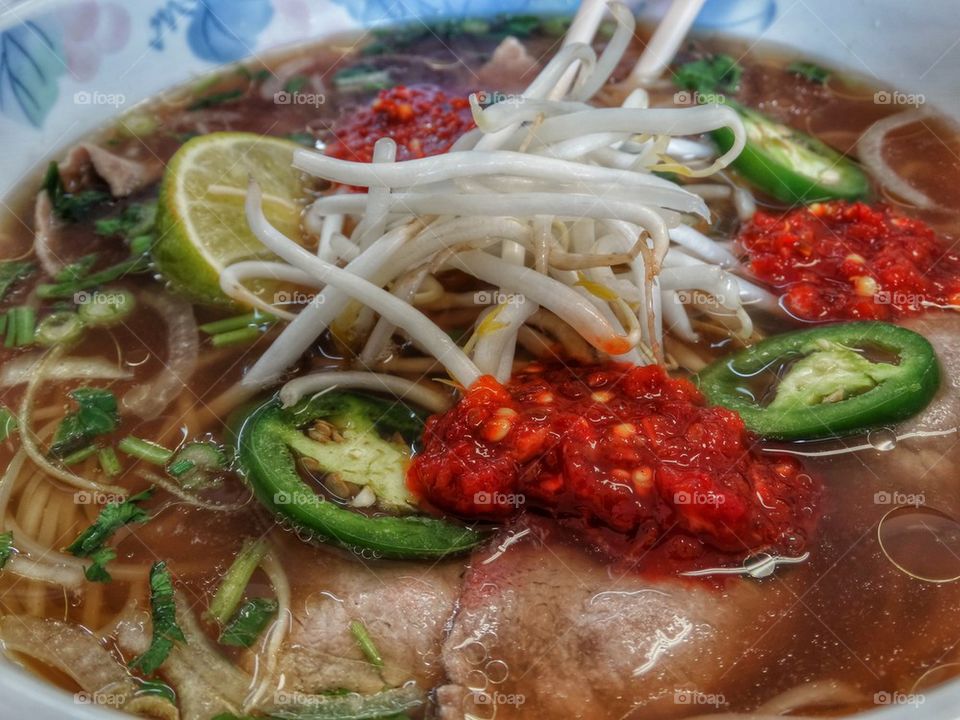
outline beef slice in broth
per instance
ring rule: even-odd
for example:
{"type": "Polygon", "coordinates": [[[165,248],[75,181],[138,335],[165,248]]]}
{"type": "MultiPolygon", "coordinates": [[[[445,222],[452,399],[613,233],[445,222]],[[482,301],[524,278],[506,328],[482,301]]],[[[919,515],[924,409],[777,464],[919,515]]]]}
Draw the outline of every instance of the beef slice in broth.
{"type": "Polygon", "coordinates": [[[608,562],[558,538],[546,525],[532,523],[533,531],[511,545],[497,558],[489,547],[475,553],[467,575],[458,612],[443,649],[443,661],[451,683],[437,693],[443,720],[458,720],[467,716],[490,717],[491,705],[496,705],[496,718],[542,717],[591,718],[678,717],[689,714],[694,696],[707,702],[712,692],[718,708],[734,696],[734,688],[751,678],[737,663],[757,645],[782,647],[790,623],[777,623],[796,595],[786,588],[806,572],[802,568],[762,582],[731,578],[718,587],[709,581],[670,577],[655,578],[633,571],[615,571],[608,562]]]}
{"type": "Polygon", "coordinates": [[[328,547],[303,544],[295,538],[287,538],[282,551],[286,566],[298,568],[290,576],[292,625],[277,662],[283,685],[287,691],[314,693],[341,688],[368,694],[415,679],[421,688],[430,689],[443,681],[440,650],[460,589],[463,561],[446,561],[431,563],[368,561],[328,547]],[[382,672],[365,658],[349,628],[352,622],[361,620],[384,660],[382,672]]]}

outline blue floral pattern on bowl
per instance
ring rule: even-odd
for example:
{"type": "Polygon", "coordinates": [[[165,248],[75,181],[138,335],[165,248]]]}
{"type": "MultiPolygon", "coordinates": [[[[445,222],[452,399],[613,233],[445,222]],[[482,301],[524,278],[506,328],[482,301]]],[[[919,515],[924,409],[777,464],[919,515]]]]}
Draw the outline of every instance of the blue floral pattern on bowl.
{"type": "Polygon", "coordinates": [[[463,16],[468,15],[480,17],[502,13],[508,6],[511,12],[537,14],[572,13],[579,3],[575,0],[518,0],[514,2],[506,3],[502,0],[475,0],[458,4],[452,4],[447,0],[406,0],[402,2],[395,0],[334,0],[337,4],[343,6],[352,17],[365,24],[377,24],[387,22],[400,22],[412,20],[463,16]]]}
{"type": "Polygon", "coordinates": [[[254,53],[259,33],[268,25],[274,13],[274,8],[271,0],[200,0],[196,2],[186,2],[182,0],[170,0],[150,18],[150,25],[155,34],[150,44],[156,50],[163,52],[165,32],[178,30],[180,18],[187,21],[187,40],[192,51],[198,58],[215,63],[227,63],[241,59],[254,53]]]}
{"type": "Polygon", "coordinates": [[[18,122],[24,122],[39,127],[57,100],[59,95],[58,80],[67,70],[63,55],[59,29],[54,23],[47,19],[27,22],[0,33],[0,113],[18,122]]]}

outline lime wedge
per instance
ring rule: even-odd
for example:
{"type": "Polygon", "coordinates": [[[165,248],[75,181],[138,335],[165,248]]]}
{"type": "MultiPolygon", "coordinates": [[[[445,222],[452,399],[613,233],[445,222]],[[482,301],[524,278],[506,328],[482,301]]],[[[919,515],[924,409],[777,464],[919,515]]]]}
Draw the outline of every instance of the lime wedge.
{"type": "MultiPolygon", "coordinates": [[[[161,184],[157,217],[158,240],[153,250],[153,257],[159,272],[177,289],[199,302],[232,303],[220,290],[219,275],[224,267],[241,260],[276,259],[254,236],[247,225],[244,208],[249,178],[254,177],[264,191],[264,212],[275,227],[292,239],[301,242],[300,218],[306,195],[301,173],[292,167],[293,154],[300,146],[291,141],[248,133],[221,132],[196,137],[184,144],[171,159],[161,184]]],[[[269,289],[262,284],[254,291],[266,295],[269,289]]]]}

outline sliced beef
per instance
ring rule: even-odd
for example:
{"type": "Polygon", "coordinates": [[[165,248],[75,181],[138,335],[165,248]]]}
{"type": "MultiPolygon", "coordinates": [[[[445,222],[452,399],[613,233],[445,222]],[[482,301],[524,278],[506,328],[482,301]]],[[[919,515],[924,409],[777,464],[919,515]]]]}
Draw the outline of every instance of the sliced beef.
{"type": "Polygon", "coordinates": [[[523,43],[513,36],[507,36],[495,49],[490,59],[478,70],[477,79],[481,85],[493,90],[517,90],[526,86],[536,75],[539,68],[539,64],[536,58],[530,55],[523,43]]]}
{"type": "Polygon", "coordinates": [[[442,652],[450,683],[437,694],[443,720],[458,720],[466,716],[491,717],[489,705],[495,705],[497,719],[522,718],[620,719],[653,716],[667,718],[690,714],[689,692],[735,697],[734,689],[749,679],[737,664],[755,646],[782,648],[790,624],[775,621],[794,597],[785,587],[806,574],[802,567],[767,581],[729,580],[722,589],[709,581],[668,577],[657,579],[618,570],[555,535],[557,531],[537,522],[527,528],[532,531],[513,543],[502,543],[499,557],[489,549],[476,553],[467,574],[458,612],[442,652]]]}
{"type": "MultiPolygon", "coordinates": [[[[178,622],[187,638],[186,642],[176,643],[160,670],[160,674],[176,691],[182,720],[205,720],[222,713],[239,714],[251,684],[251,678],[234,666],[205,636],[190,605],[179,593],[176,597],[178,622]]],[[[147,609],[132,605],[125,610],[112,629],[108,629],[108,640],[113,641],[130,658],[145,652],[150,645],[151,619],[147,609]]]]}
{"type": "Polygon", "coordinates": [[[899,433],[919,431],[933,431],[949,429],[960,425],[960,316],[954,312],[929,312],[899,323],[903,326],[926,337],[935,348],[941,367],[941,386],[935,398],[922,413],[902,424],[898,429],[899,433]]]}
{"type": "Polygon", "coordinates": [[[293,623],[277,664],[287,691],[313,693],[342,688],[365,693],[378,692],[386,685],[395,686],[415,679],[421,688],[429,689],[444,681],[440,652],[446,629],[452,617],[461,582],[463,562],[417,563],[366,561],[329,547],[304,544],[291,536],[283,551],[284,566],[298,570],[290,575],[293,623]],[[352,621],[362,621],[383,658],[385,666],[380,673],[365,658],[349,629],[352,621]]]}
{"type": "Polygon", "coordinates": [[[163,166],[157,158],[135,159],[122,156],[91,143],[80,143],[72,148],[63,162],[59,165],[60,173],[68,184],[68,189],[74,190],[73,185],[83,185],[86,174],[91,168],[109,187],[113,197],[126,197],[146,188],[158,181],[163,173],[163,166]]]}

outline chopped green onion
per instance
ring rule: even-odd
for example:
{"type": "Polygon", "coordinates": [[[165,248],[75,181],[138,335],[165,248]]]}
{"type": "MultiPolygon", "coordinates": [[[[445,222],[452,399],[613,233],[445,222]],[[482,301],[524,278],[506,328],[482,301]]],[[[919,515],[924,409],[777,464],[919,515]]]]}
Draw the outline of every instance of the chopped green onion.
{"type": "Polygon", "coordinates": [[[36,321],[36,311],[31,307],[27,306],[13,307],[8,313],[5,342],[5,347],[10,348],[26,346],[34,341],[36,321]]]}
{"type": "Polygon", "coordinates": [[[268,598],[255,598],[245,602],[236,612],[224,629],[219,638],[219,642],[224,645],[239,647],[250,647],[275,615],[279,607],[276,600],[268,598]]]}
{"type": "Polygon", "coordinates": [[[370,636],[365,624],[361,620],[356,620],[350,623],[350,631],[368,662],[378,668],[383,668],[384,664],[381,654],[370,636]]]}
{"type": "Polygon", "coordinates": [[[173,455],[173,452],[161,445],[150,441],[132,436],[128,436],[119,442],[117,448],[127,454],[138,459],[158,465],[166,465],[173,455]]]}
{"type": "Polygon", "coordinates": [[[155,240],[154,236],[150,234],[146,234],[136,236],[131,239],[129,245],[132,258],[140,258],[150,251],[155,240]]]}
{"type": "Polygon", "coordinates": [[[129,291],[113,289],[108,291],[98,291],[91,294],[86,294],[79,307],[79,317],[87,324],[93,326],[110,326],[119,323],[133,311],[136,302],[134,296],[129,291]]]}
{"type": "Polygon", "coordinates": [[[185,459],[175,460],[168,467],[169,474],[176,478],[178,478],[190,470],[196,467],[196,465],[193,461],[185,459]]]}
{"type": "Polygon", "coordinates": [[[206,334],[211,335],[215,335],[224,333],[235,330],[276,322],[276,317],[272,315],[257,311],[255,312],[214,321],[199,326],[199,329],[206,334]]]}
{"type": "Polygon", "coordinates": [[[206,616],[222,625],[226,624],[236,610],[242,599],[243,594],[254,572],[266,554],[268,547],[265,541],[261,540],[247,541],[224,576],[222,582],[207,611],[206,616]]]}
{"type": "Polygon", "coordinates": [[[151,235],[142,235],[130,240],[131,257],[97,272],[72,281],[59,282],[52,284],[41,284],[37,286],[37,296],[42,299],[63,298],[70,298],[79,293],[119,279],[129,274],[143,273],[150,269],[149,253],[155,238],[151,235]]]}
{"type": "Polygon", "coordinates": [[[78,314],[70,311],[60,311],[45,317],[39,324],[35,333],[36,342],[45,347],[51,347],[56,345],[72,343],[82,336],[84,326],[83,322],[78,314]]]}
{"type": "Polygon", "coordinates": [[[87,275],[98,260],[98,253],[93,253],[82,257],[76,261],[65,266],[53,277],[56,282],[67,282],[79,280],[87,275]]]}
{"type": "Polygon", "coordinates": [[[131,667],[149,675],[153,674],[166,660],[176,641],[185,642],[186,638],[177,622],[173,584],[165,563],[161,561],[154,564],[150,571],[150,598],[152,613],[152,639],[149,649],[130,663],[131,667]]]}
{"type": "Polygon", "coordinates": [[[67,466],[77,464],[87,459],[96,453],[98,449],[92,445],[76,451],[68,455],[62,459],[63,464],[67,466]]]}
{"type": "Polygon", "coordinates": [[[212,93],[197,99],[191,104],[186,107],[187,111],[194,111],[209,108],[228,103],[236,102],[243,98],[246,94],[244,90],[236,89],[212,93]]]}
{"type": "Polygon", "coordinates": [[[119,460],[115,451],[112,447],[105,447],[98,450],[98,460],[101,468],[105,474],[112,477],[120,474],[122,470],[119,460]]]}
{"type": "Polygon", "coordinates": [[[4,567],[14,552],[13,541],[13,534],[11,531],[0,533],[0,570],[4,567]]]}
{"type": "Polygon", "coordinates": [[[393,84],[388,70],[366,65],[360,65],[347,68],[336,73],[333,79],[334,84],[337,89],[343,91],[369,91],[387,88],[393,84]]]}
{"type": "Polygon", "coordinates": [[[198,441],[185,444],[176,454],[168,467],[168,473],[176,479],[183,488],[192,489],[204,484],[209,480],[211,474],[224,469],[227,464],[227,460],[223,452],[215,443],[206,441],[198,441]]]}
{"type": "Polygon", "coordinates": [[[16,415],[6,407],[0,405],[0,442],[5,442],[18,427],[18,421],[16,415]]]}
{"type": "Polygon", "coordinates": [[[219,348],[234,345],[253,342],[263,334],[259,328],[251,327],[218,334],[211,337],[211,344],[215,347],[219,348]]]}

